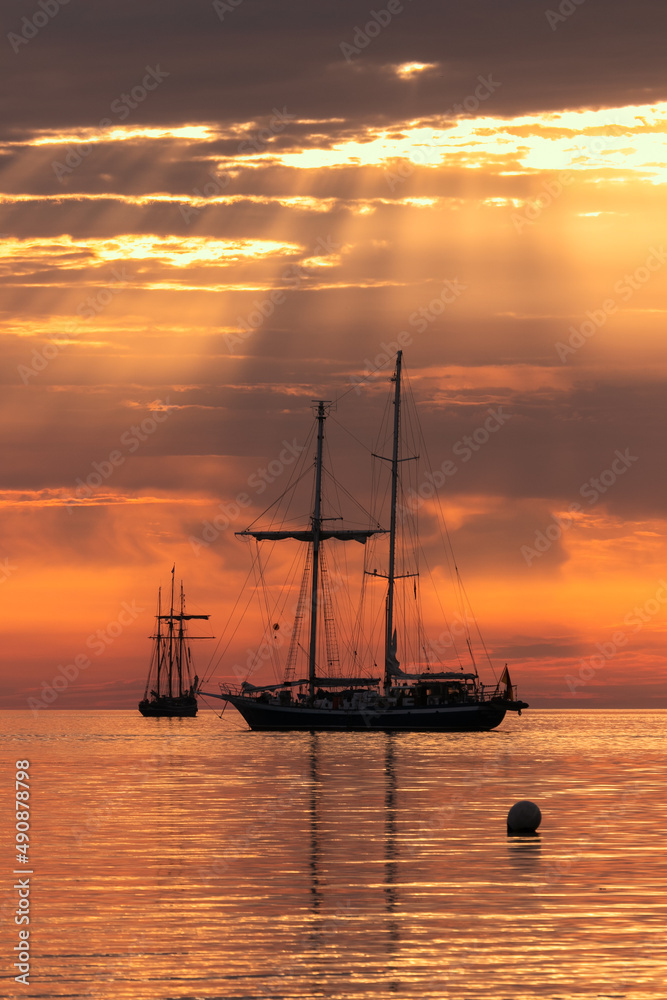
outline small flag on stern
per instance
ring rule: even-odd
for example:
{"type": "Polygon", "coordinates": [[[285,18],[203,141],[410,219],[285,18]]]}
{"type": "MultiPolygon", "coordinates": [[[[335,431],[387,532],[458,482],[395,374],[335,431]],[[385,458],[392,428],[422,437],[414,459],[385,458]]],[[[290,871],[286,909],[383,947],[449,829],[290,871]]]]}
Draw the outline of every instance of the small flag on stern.
{"type": "Polygon", "coordinates": [[[506,689],[506,696],[509,700],[513,700],[512,685],[508,668],[506,663],[503,671],[498,682],[498,687],[505,683],[506,689]]]}

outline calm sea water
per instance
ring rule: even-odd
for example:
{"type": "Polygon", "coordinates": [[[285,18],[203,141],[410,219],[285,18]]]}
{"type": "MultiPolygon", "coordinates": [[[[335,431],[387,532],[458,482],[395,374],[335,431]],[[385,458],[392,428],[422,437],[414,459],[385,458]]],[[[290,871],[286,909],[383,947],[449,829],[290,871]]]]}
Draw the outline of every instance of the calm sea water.
{"type": "Polygon", "coordinates": [[[248,732],[231,708],[221,720],[205,709],[195,720],[149,720],[134,712],[2,712],[2,726],[3,996],[89,998],[100,1000],[245,1000],[249,998],[454,998],[458,1000],[599,997],[666,998],[667,879],[665,767],[667,712],[581,712],[529,711],[489,735],[259,734],[248,732]],[[14,983],[12,948],[17,943],[14,839],[14,761],[31,761],[31,974],[29,986],[14,983]],[[523,797],[537,801],[544,815],[539,837],[507,838],[505,824],[508,807],[523,797]]]}

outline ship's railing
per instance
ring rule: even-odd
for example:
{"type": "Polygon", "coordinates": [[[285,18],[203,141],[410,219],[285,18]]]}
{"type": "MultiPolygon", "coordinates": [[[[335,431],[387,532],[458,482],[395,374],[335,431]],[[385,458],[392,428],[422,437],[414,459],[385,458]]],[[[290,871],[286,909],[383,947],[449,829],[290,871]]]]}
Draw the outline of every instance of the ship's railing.
{"type": "MultiPolygon", "coordinates": [[[[239,685],[233,685],[227,682],[218,682],[222,693],[234,695],[251,695],[281,691],[287,688],[308,688],[309,680],[303,678],[299,680],[285,681],[277,684],[261,685],[254,685],[246,681],[239,685]]],[[[380,678],[358,677],[316,677],[314,681],[316,687],[327,688],[349,688],[356,689],[360,688],[377,687],[380,683],[380,678]]]]}
{"type": "Polygon", "coordinates": [[[490,700],[497,698],[512,701],[518,701],[517,690],[517,685],[510,685],[509,689],[503,685],[502,688],[498,685],[488,685],[480,684],[482,700],[490,700]]]}

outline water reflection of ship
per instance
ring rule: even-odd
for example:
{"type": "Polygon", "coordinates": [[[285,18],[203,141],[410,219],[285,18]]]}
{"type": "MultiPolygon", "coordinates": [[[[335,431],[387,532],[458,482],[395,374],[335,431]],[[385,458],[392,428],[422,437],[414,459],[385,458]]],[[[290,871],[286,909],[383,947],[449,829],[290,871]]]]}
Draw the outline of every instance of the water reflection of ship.
{"type": "MultiPolygon", "coordinates": [[[[325,875],[325,853],[323,846],[322,798],[324,789],[321,776],[323,747],[322,736],[315,731],[309,735],[308,760],[309,799],[308,804],[310,844],[309,863],[309,889],[312,923],[304,945],[306,950],[318,954],[329,943],[332,935],[351,927],[359,914],[350,899],[332,909],[327,906],[327,887],[333,888],[325,875]]],[[[388,732],[384,737],[384,774],[385,778],[384,801],[385,812],[383,865],[384,871],[383,895],[386,918],[386,947],[385,968],[388,976],[395,972],[397,980],[387,983],[392,992],[399,987],[398,970],[387,964],[397,952],[400,941],[400,926],[396,913],[398,906],[397,786],[394,734],[388,732]]]]}
{"type": "Polygon", "coordinates": [[[398,878],[397,811],[397,791],[394,738],[392,732],[386,735],[385,760],[385,882],[384,890],[388,919],[388,951],[390,955],[395,951],[400,939],[399,926],[395,914],[398,902],[397,886],[398,878]]]}
{"type": "Polygon", "coordinates": [[[461,988],[471,964],[477,963],[474,940],[466,930],[484,925],[489,906],[501,921],[516,913],[518,919],[538,915],[551,904],[543,892],[544,876],[540,838],[506,838],[501,813],[496,835],[476,822],[476,812],[490,797],[484,793],[471,797],[467,821],[458,810],[432,805],[427,820],[418,821],[415,796],[429,795],[430,785],[415,784],[412,756],[416,747],[399,733],[376,734],[355,767],[361,808],[358,823],[347,805],[350,747],[359,743],[350,735],[350,745],[341,748],[337,738],[314,732],[304,738],[304,849],[301,868],[306,877],[305,920],[294,947],[294,971],[325,977],[331,970],[329,959],[344,967],[346,955],[365,955],[367,977],[380,976],[386,995],[403,995],[408,975],[411,982],[428,981],[430,965],[437,981],[461,988]],[[427,927],[432,927],[438,940],[429,956],[422,946],[427,927]]]}

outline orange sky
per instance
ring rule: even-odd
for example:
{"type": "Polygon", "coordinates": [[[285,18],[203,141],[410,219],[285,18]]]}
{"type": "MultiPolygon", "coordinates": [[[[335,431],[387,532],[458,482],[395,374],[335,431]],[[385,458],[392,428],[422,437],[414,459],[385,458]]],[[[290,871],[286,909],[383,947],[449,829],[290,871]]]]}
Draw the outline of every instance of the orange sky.
{"type": "MultiPolygon", "coordinates": [[[[458,468],[439,492],[462,574],[495,663],[508,663],[523,698],[538,707],[656,706],[664,703],[665,560],[665,380],[667,101],[648,31],[630,36],[618,10],[603,30],[629,47],[626,73],[586,46],[603,16],[583,6],[554,32],[541,10],[476,28],[463,12],[444,34],[444,12],[412,12],[348,62],[340,50],[359,21],[358,7],[304,14],[308,46],[275,56],[275,37],[293,38],[298,5],[278,24],[255,24],[242,6],[221,26],[214,10],[197,11],[185,25],[171,11],[151,45],[148,14],[120,4],[113,25],[97,10],[89,25],[68,8],[11,56],[18,103],[1,134],[0,336],[2,368],[0,559],[3,706],[21,709],[78,656],[91,660],[57,697],[56,707],[133,707],[143,691],[157,587],[166,584],[174,561],[191,600],[221,635],[249,567],[248,552],[232,532],[243,528],[283,489],[290,466],[262,490],[257,475],[291,441],[303,442],[311,428],[310,399],[335,398],[402,345],[434,468],[453,460],[458,468]],[[207,521],[244,491],[251,501],[209,545],[194,547],[207,521]],[[508,419],[464,461],[465,440],[499,407],[508,419]],[[128,623],[98,653],[94,638],[120,618],[128,623]],[[202,46],[198,60],[180,44],[183,34],[202,46]],[[146,67],[159,67],[155,89],[145,89],[146,67]],[[463,41],[455,58],[451,34],[463,41]]],[[[381,395],[373,388],[345,395],[337,416],[370,437],[381,415],[381,395]]],[[[263,640],[246,627],[237,636],[217,675],[233,677],[236,660],[263,640]]],[[[350,469],[350,486],[364,492],[366,468],[350,469]]],[[[198,662],[205,667],[214,643],[201,643],[198,662]]]]}

